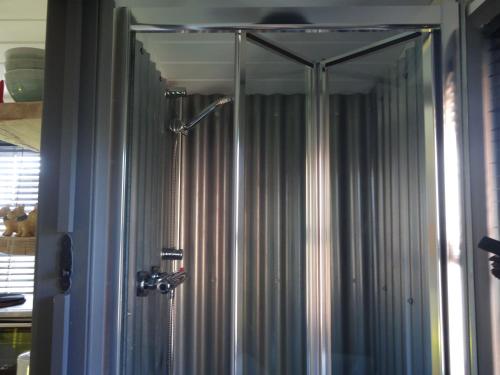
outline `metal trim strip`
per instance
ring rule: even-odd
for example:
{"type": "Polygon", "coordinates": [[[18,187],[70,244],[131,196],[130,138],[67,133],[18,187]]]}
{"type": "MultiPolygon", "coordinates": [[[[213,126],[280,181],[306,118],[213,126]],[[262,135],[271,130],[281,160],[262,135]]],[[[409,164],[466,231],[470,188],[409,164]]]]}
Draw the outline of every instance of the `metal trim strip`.
{"type": "Polygon", "coordinates": [[[280,55],[286,58],[301,64],[308,66],[313,69],[314,65],[314,62],[309,60],[290,50],[282,46],[280,46],[276,43],[266,38],[256,35],[252,33],[247,33],[247,39],[251,42],[280,55]]]}
{"type": "Polygon", "coordinates": [[[423,32],[417,31],[419,32],[405,33],[404,35],[400,35],[383,40],[358,50],[336,57],[329,58],[322,61],[325,66],[328,67],[339,64],[380,51],[380,50],[412,40],[421,36],[423,32]]]}

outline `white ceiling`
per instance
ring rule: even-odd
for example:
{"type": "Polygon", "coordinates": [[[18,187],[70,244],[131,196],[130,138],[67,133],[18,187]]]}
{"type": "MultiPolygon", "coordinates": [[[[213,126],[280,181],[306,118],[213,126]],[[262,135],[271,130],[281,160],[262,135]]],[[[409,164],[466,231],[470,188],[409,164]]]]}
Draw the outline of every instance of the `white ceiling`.
{"type": "MultiPolygon", "coordinates": [[[[234,37],[231,33],[169,34],[137,34],[160,71],[170,87],[186,87],[189,93],[211,94],[216,93],[232,95],[234,85],[234,37]]],[[[296,63],[259,46],[248,43],[247,56],[247,92],[267,94],[274,93],[304,93],[306,86],[306,70],[303,65],[296,63]]],[[[379,32],[375,32],[273,33],[265,33],[261,35],[311,60],[318,61],[325,58],[341,55],[353,51],[394,35],[395,32],[379,32]]],[[[395,65],[405,45],[401,45],[329,69],[329,83],[332,92],[349,94],[368,91],[377,81],[385,76],[390,66],[395,65]]]]}
{"type": "MultiPolygon", "coordinates": [[[[167,78],[172,86],[186,87],[190,92],[211,93],[233,93],[233,69],[234,47],[233,35],[227,34],[208,34],[140,34],[139,39],[143,41],[147,50],[151,52],[152,56],[163,76],[167,78]]],[[[0,80],[4,75],[4,52],[11,48],[22,46],[44,48],[45,36],[47,0],[0,0],[0,80]]],[[[117,6],[130,6],[136,14],[154,15],[158,8],[167,9],[173,7],[187,11],[191,8],[204,9],[227,7],[235,8],[264,6],[269,7],[356,5],[415,5],[428,4],[428,0],[251,0],[116,0],[117,6]]],[[[257,46],[249,45],[248,54],[248,92],[304,92],[304,68],[257,46]]],[[[267,37],[313,60],[337,55],[351,51],[392,35],[385,32],[335,32],[331,33],[265,33],[267,37]]],[[[336,92],[353,92],[366,91],[379,78],[389,65],[394,64],[400,49],[394,48],[383,53],[360,59],[352,63],[332,69],[331,80],[336,92]]],[[[10,99],[6,91],[6,100],[10,99]]]]}
{"type": "MultiPolygon", "coordinates": [[[[144,24],[175,24],[192,23],[201,25],[214,22],[223,25],[234,23],[234,14],[254,20],[270,14],[279,15],[311,11],[328,17],[327,11],[336,13],[334,6],[341,10],[353,6],[360,6],[359,10],[365,6],[386,5],[429,5],[432,0],[116,0],[117,5],[130,7],[136,22],[144,24]]],[[[143,33],[138,35],[162,74],[169,81],[171,86],[186,87],[190,93],[217,93],[232,94],[234,75],[234,37],[230,34],[191,34],[143,33]]],[[[323,33],[266,33],[266,37],[312,60],[336,56],[367,46],[372,43],[393,36],[394,32],[337,32],[323,33]]],[[[254,45],[249,45],[247,60],[248,74],[247,93],[293,92],[305,92],[305,75],[303,67],[254,45]]],[[[403,47],[399,46],[371,56],[338,66],[331,70],[330,82],[334,92],[351,93],[368,91],[377,79],[381,78],[390,65],[395,65],[403,47]]],[[[368,10],[361,15],[363,20],[371,21],[368,10]]],[[[397,10],[395,13],[393,22],[397,23],[397,10]]]]}
{"type": "MultiPolygon", "coordinates": [[[[46,15],[47,9],[47,0],[0,0],[0,80],[4,80],[5,66],[5,58],[4,54],[7,49],[18,47],[29,47],[44,48],[45,42],[46,15]]],[[[7,90],[5,90],[6,101],[12,101],[7,90]]]]}

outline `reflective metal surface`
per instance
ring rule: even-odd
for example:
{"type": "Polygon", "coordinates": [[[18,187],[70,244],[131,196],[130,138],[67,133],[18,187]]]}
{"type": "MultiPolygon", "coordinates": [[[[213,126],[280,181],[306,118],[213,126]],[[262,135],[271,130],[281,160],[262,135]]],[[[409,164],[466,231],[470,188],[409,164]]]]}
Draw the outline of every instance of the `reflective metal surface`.
{"type": "Polygon", "coordinates": [[[173,123],[170,127],[172,131],[186,135],[193,128],[216,109],[221,106],[232,102],[234,100],[230,97],[222,97],[217,99],[191,118],[190,120],[185,123],[179,120],[173,122],[173,123]]]}
{"type": "MultiPolygon", "coordinates": [[[[499,171],[497,167],[500,159],[500,150],[497,132],[500,122],[500,112],[498,109],[498,104],[500,96],[500,72],[498,63],[500,54],[500,38],[497,36],[489,38],[486,48],[488,50],[487,57],[488,66],[484,74],[492,79],[484,82],[487,91],[485,107],[487,115],[485,115],[485,127],[484,131],[486,178],[486,189],[487,223],[488,235],[496,238],[500,238],[500,208],[498,204],[499,191],[499,171]]],[[[491,303],[490,312],[490,329],[492,334],[491,347],[492,354],[495,359],[492,366],[495,374],[500,373],[500,361],[497,354],[500,350],[500,283],[496,279],[489,277],[489,288],[488,292],[491,303]]]]}
{"type": "Polygon", "coordinates": [[[331,230],[330,191],[329,144],[329,127],[325,120],[325,102],[327,98],[324,67],[317,63],[313,69],[307,75],[307,116],[305,166],[306,228],[306,281],[307,361],[307,373],[311,375],[320,373],[325,374],[330,374],[332,369],[332,348],[331,343],[332,331],[331,308],[331,297],[330,290],[331,280],[330,261],[332,253],[332,246],[331,242],[335,237],[331,230]]]}
{"type": "Polygon", "coordinates": [[[168,98],[176,98],[183,97],[187,96],[187,92],[185,88],[167,88],[164,92],[164,96],[168,98]]]}
{"type": "MultiPolygon", "coordinates": [[[[165,81],[160,76],[148,53],[143,49],[140,43],[135,43],[132,58],[132,76],[130,100],[130,112],[128,132],[127,169],[126,211],[127,215],[126,230],[126,243],[128,253],[126,259],[127,273],[126,302],[124,317],[124,353],[122,374],[164,374],[168,363],[168,319],[158,319],[158,315],[167,317],[169,313],[169,300],[158,293],[152,293],[146,298],[137,298],[136,293],[135,276],[137,271],[146,270],[160,261],[160,252],[163,247],[176,245],[170,243],[172,232],[168,227],[173,220],[166,221],[165,213],[176,211],[167,196],[172,177],[174,160],[172,156],[174,148],[176,135],[165,128],[168,123],[167,108],[164,104],[165,81]]],[[[162,267],[161,272],[170,271],[162,267]]]]}
{"type": "Polygon", "coordinates": [[[145,271],[137,271],[137,296],[142,297],[147,297],[150,291],[157,291],[162,294],[168,294],[170,298],[173,298],[175,289],[186,280],[187,276],[186,272],[182,271],[172,272],[159,272],[159,267],[152,267],[151,272],[145,271]]]}
{"type": "Polygon", "coordinates": [[[187,10],[182,7],[175,7],[155,8],[155,12],[148,12],[147,8],[134,8],[133,13],[137,22],[131,30],[142,32],[211,31],[226,31],[233,32],[237,30],[251,31],[260,30],[309,30],[313,32],[325,30],[364,30],[397,29],[404,30],[419,29],[423,27],[439,27],[441,20],[441,5],[427,5],[425,6],[339,6],[317,7],[287,7],[283,16],[283,8],[263,7],[213,7],[208,10],[201,7],[194,7],[187,10]]]}
{"type": "Polygon", "coordinates": [[[421,172],[425,180],[425,187],[424,194],[426,205],[421,209],[426,225],[423,229],[426,233],[428,239],[427,246],[428,290],[423,290],[424,295],[428,300],[430,313],[428,322],[432,333],[431,343],[432,359],[432,374],[440,374],[445,372],[445,343],[443,335],[443,306],[444,302],[442,298],[442,267],[445,262],[442,256],[440,237],[438,178],[437,163],[438,153],[437,136],[439,124],[439,111],[438,90],[436,83],[436,77],[439,73],[439,66],[435,66],[439,52],[439,35],[435,31],[424,40],[422,51],[422,84],[421,89],[423,93],[423,122],[425,160],[421,167],[421,172]]]}
{"type": "MultiPolygon", "coordinates": [[[[249,124],[243,136],[254,146],[245,152],[243,160],[246,200],[239,203],[244,211],[243,232],[238,269],[243,273],[234,276],[232,238],[236,234],[230,218],[225,213],[234,211],[232,179],[235,161],[231,123],[231,106],[223,107],[219,116],[207,118],[208,123],[197,128],[185,138],[182,169],[184,198],[182,206],[183,228],[181,241],[185,252],[183,265],[193,273],[176,295],[175,374],[214,374],[227,373],[233,364],[245,373],[274,371],[292,373],[303,373],[305,362],[303,343],[297,335],[306,330],[303,316],[304,276],[300,254],[304,231],[300,224],[303,210],[303,179],[300,175],[300,161],[304,156],[295,145],[300,145],[304,138],[300,125],[300,119],[304,119],[304,96],[277,96],[248,96],[244,107],[253,109],[247,113],[245,121],[249,124]],[[242,349],[236,363],[231,361],[230,336],[233,328],[231,318],[237,308],[240,314],[235,323],[241,334],[236,337],[242,349]],[[241,290],[237,307],[231,303],[231,286],[241,290]],[[287,134],[287,147],[278,145],[280,130],[287,134]],[[287,114],[274,126],[273,120],[278,113],[287,114]],[[267,143],[260,143],[259,139],[269,136],[267,143]],[[282,184],[270,183],[274,178],[277,182],[284,177],[282,184]],[[232,284],[233,277],[240,279],[239,284],[232,284]],[[281,303],[287,306],[286,311],[279,308],[281,303]],[[286,205],[281,194],[288,196],[286,205]]],[[[185,118],[195,113],[213,98],[195,95],[185,99],[185,118]]]]}
{"type": "MultiPolygon", "coordinates": [[[[436,204],[436,138],[432,88],[432,55],[425,51],[422,37],[400,50],[400,56],[370,92],[353,95],[330,95],[328,83],[336,68],[315,62],[313,69],[300,65],[304,91],[284,96],[278,86],[272,95],[246,94],[246,85],[253,80],[246,67],[248,57],[246,32],[236,32],[235,102],[195,122],[206,122],[182,138],[164,130],[170,114],[156,107],[156,98],[133,97],[146,126],[134,117],[133,165],[130,207],[134,226],[132,255],[145,242],[147,250],[131,261],[130,270],[154,261],[151,255],[161,243],[185,249],[183,264],[192,276],[178,292],[175,308],[156,301],[148,306],[129,306],[134,315],[133,345],[146,345],[147,330],[153,341],[162,339],[147,321],[153,310],[176,314],[165,331],[175,328],[169,347],[176,352],[173,371],[177,374],[246,374],[263,373],[310,374],[353,373],[414,374],[443,372],[437,211],[436,204]],[[151,118],[149,108],[159,112],[151,118]]],[[[164,354],[161,343],[151,352],[131,352],[130,368],[149,369],[151,375],[172,364],[171,353],[164,354]]],[[[220,95],[188,95],[179,102],[180,119],[194,118],[220,95]]],[[[153,94],[159,86],[151,83],[153,94]]]]}
{"type": "Polygon", "coordinates": [[[441,50],[440,83],[442,102],[442,120],[437,127],[442,133],[438,134],[438,146],[439,158],[438,169],[441,179],[440,191],[441,235],[443,257],[446,261],[446,267],[443,271],[444,325],[444,336],[446,345],[445,360],[450,372],[454,374],[473,374],[477,371],[475,361],[476,357],[474,339],[475,334],[474,281],[472,274],[472,252],[477,250],[471,241],[470,204],[470,185],[467,180],[468,176],[469,160],[467,148],[468,142],[466,111],[462,93],[463,72],[462,67],[463,49],[461,44],[460,11],[458,4],[446,1],[443,5],[443,25],[441,29],[441,50]]]}
{"type": "MultiPolygon", "coordinates": [[[[436,162],[435,148],[426,141],[435,142],[434,121],[426,123],[426,111],[433,113],[433,104],[424,102],[423,64],[431,62],[427,59],[423,60],[423,39],[419,38],[402,48],[399,57],[369,94],[347,95],[332,95],[329,100],[330,150],[331,170],[333,255],[323,261],[331,262],[333,278],[331,303],[333,328],[332,373],[428,374],[439,368],[440,356],[435,356],[435,341],[441,334],[433,322],[439,311],[432,301],[439,296],[439,275],[434,272],[440,260],[436,256],[436,222],[437,212],[433,195],[428,198],[428,187],[436,187],[432,164],[436,162]]],[[[335,75],[335,67],[327,69],[328,75],[335,75]]]]}
{"type": "Polygon", "coordinates": [[[178,260],[182,260],[183,256],[183,251],[182,249],[170,248],[163,248],[161,252],[161,258],[164,260],[171,260],[169,261],[178,260]]]}
{"type": "Polygon", "coordinates": [[[232,305],[231,326],[231,347],[230,366],[231,374],[236,375],[243,373],[241,357],[242,347],[242,333],[243,325],[241,320],[242,312],[241,298],[243,287],[242,279],[243,271],[242,262],[244,241],[245,241],[243,230],[244,226],[244,213],[241,200],[245,200],[245,183],[244,162],[246,123],[246,101],[247,79],[247,38],[245,32],[238,30],[235,34],[234,78],[235,96],[233,120],[234,121],[233,146],[234,157],[233,172],[234,190],[232,194],[233,202],[231,216],[232,214],[233,232],[231,238],[233,247],[231,264],[232,270],[231,301],[232,305]]]}
{"type": "MultiPolygon", "coordinates": [[[[234,155],[232,117],[233,119],[233,105],[229,104],[222,107],[186,136],[182,137],[183,143],[181,159],[181,187],[182,197],[180,201],[181,230],[179,243],[184,250],[182,265],[189,273],[189,277],[176,292],[173,342],[175,374],[230,374],[231,355],[232,312],[231,293],[233,285],[233,219],[231,215],[233,211],[233,175],[234,155]]],[[[189,95],[184,101],[182,118],[190,118],[215,99],[217,95],[211,96],[189,95]]]]}
{"type": "Polygon", "coordinates": [[[363,47],[358,51],[354,51],[350,52],[343,56],[336,56],[330,59],[323,60],[322,63],[327,67],[351,61],[358,58],[368,55],[392,46],[400,44],[405,43],[410,40],[417,38],[422,35],[420,32],[409,32],[411,33],[406,33],[384,40],[378,42],[372,45],[363,47]]]}
{"type": "Polygon", "coordinates": [[[314,62],[300,55],[295,52],[285,48],[279,45],[272,41],[267,39],[261,35],[257,35],[252,33],[247,33],[247,40],[258,45],[263,48],[268,48],[271,52],[296,62],[307,66],[313,69],[314,65],[314,62]]]}

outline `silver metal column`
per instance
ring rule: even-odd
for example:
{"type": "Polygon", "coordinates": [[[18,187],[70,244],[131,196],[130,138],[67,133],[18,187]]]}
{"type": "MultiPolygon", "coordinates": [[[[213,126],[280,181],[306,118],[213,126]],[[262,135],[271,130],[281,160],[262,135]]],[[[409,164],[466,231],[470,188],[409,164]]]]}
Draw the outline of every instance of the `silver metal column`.
{"type": "Polygon", "coordinates": [[[471,242],[470,227],[467,216],[470,211],[469,186],[468,182],[467,125],[463,110],[461,52],[459,14],[459,4],[452,1],[445,1],[442,6],[441,49],[441,68],[442,106],[443,110],[442,117],[437,122],[441,132],[441,149],[440,170],[442,201],[442,242],[443,250],[446,255],[446,267],[443,276],[445,284],[443,290],[445,301],[444,309],[445,331],[445,340],[447,344],[447,365],[450,373],[459,375],[464,374],[473,374],[478,371],[474,368],[475,348],[470,336],[475,334],[474,313],[473,283],[468,266],[473,259],[470,252],[476,250],[471,242]]]}
{"type": "Polygon", "coordinates": [[[244,185],[243,156],[245,120],[246,82],[246,33],[237,30],[235,40],[235,89],[234,112],[234,151],[235,155],[234,170],[234,179],[235,183],[234,188],[233,234],[234,238],[233,245],[233,274],[232,283],[233,329],[231,351],[232,349],[232,359],[231,363],[233,375],[238,375],[243,373],[242,359],[243,351],[241,339],[242,325],[242,303],[241,299],[243,286],[242,279],[242,252],[244,248],[244,239],[243,235],[244,215],[243,205],[244,199],[244,185]]]}
{"type": "Polygon", "coordinates": [[[306,282],[307,352],[307,368],[308,374],[330,374],[332,361],[331,332],[331,256],[332,252],[331,243],[331,218],[329,148],[329,125],[324,119],[324,99],[325,93],[324,68],[322,64],[317,63],[309,73],[309,90],[307,104],[307,118],[309,122],[306,132],[306,251],[306,282]]]}
{"type": "Polygon", "coordinates": [[[422,229],[426,235],[421,241],[427,240],[427,263],[423,266],[427,267],[427,280],[428,288],[423,289],[423,298],[429,302],[428,313],[424,315],[424,325],[430,327],[430,333],[433,337],[426,337],[426,341],[432,343],[430,361],[433,375],[443,374],[445,370],[444,356],[443,317],[442,304],[441,265],[443,261],[440,250],[439,217],[437,178],[437,158],[436,125],[437,116],[436,109],[435,65],[436,57],[435,35],[431,34],[424,42],[421,56],[422,62],[423,101],[421,104],[423,108],[424,155],[425,159],[423,164],[419,166],[421,175],[425,177],[425,186],[420,193],[425,204],[423,208],[422,216],[426,223],[426,227],[422,229]]]}
{"type": "Polygon", "coordinates": [[[116,248],[116,275],[113,281],[117,287],[114,313],[116,324],[114,341],[109,343],[115,347],[109,351],[115,355],[110,361],[113,373],[117,375],[121,373],[125,350],[124,348],[126,328],[124,318],[124,309],[126,308],[127,292],[123,279],[126,272],[126,240],[123,234],[126,227],[126,214],[127,156],[128,127],[129,113],[131,56],[133,34],[129,32],[131,17],[130,11],[125,8],[116,8],[114,16],[115,20],[114,38],[113,93],[114,100],[112,110],[113,137],[115,141],[112,151],[112,156],[116,161],[113,171],[112,182],[113,188],[118,194],[111,196],[112,202],[111,206],[113,211],[111,216],[118,219],[111,221],[115,226],[109,230],[110,236],[110,248],[116,248]]]}

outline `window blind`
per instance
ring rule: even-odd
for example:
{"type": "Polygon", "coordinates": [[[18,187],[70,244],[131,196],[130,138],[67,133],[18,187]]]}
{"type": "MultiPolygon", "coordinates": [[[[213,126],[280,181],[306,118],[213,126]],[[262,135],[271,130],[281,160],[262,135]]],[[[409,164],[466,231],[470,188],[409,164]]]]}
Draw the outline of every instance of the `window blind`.
{"type": "Polygon", "coordinates": [[[0,256],[0,293],[13,293],[32,294],[34,286],[34,274],[35,256],[24,256],[0,256]]]}
{"type": "MultiPolygon", "coordinates": [[[[26,213],[29,213],[37,203],[38,199],[38,190],[40,166],[40,157],[39,153],[21,148],[16,146],[4,145],[0,145],[0,207],[8,206],[12,208],[17,205],[24,205],[26,213]]],[[[0,220],[0,230],[3,232],[5,228],[3,224],[3,220],[0,220]]]]}

